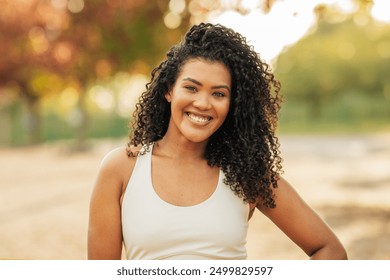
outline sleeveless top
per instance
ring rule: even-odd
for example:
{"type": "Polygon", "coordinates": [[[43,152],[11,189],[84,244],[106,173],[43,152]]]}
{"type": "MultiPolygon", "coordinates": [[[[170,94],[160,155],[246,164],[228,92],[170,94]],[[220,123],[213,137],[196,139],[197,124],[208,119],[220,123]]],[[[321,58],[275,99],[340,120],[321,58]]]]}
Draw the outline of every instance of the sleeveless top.
{"type": "Polygon", "coordinates": [[[176,206],[169,203],[160,198],[152,185],[151,172],[151,167],[152,151],[138,156],[124,195],[122,203],[122,233],[127,259],[144,259],[148,260],[163,259],[246,259],[246,240],[248,225],[249,206],[241,198],[237,197],[229,187],[223,182],[224,174],[220,170],[217,187],[212,195],[204,201],[193,206],[176,206]]]}

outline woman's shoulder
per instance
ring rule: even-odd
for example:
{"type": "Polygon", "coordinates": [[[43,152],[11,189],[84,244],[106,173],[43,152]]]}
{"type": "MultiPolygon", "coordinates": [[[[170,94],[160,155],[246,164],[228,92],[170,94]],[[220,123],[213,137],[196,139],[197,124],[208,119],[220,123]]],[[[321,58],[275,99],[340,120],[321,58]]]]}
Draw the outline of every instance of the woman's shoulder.
{"type": "Polygon", "coordinates": [[[134,153],[138,151],[141,148],[135,147],[120,146],[120,147],[115,148],[106,153],[102,161],[102,164],[113,164],[119,161],[125,161],[135,159],[134,157],[130,156],[130,151],[134,153]]]}
{"type": "Polygon", "coordinates": [[[126,147],[118,147],[106,153],[101,162],[101,168],[106,168],[104,169],[111,168],[116,168],[120,166],[124,163],[132,160],[131,159],[127,154],[127,150],[126,147]]]}
{"type": "Polygon", "coordinates": [[[124,146],[122,147],[118,147],[110,151],[105,155],[100,164],[100,173],[101,173],[107,176],[113,177],[125,183],[130,177],[135,165],[136,157],[129,155],[129,151],[136,153],[141,148],[137,147],[128,147],[124,146]]]}

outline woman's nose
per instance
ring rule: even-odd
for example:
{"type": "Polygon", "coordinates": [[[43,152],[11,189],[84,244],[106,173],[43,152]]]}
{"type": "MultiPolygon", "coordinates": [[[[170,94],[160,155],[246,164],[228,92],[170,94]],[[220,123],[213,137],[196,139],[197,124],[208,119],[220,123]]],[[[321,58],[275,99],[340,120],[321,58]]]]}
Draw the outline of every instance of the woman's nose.
{"type": "Polygon", "coordinates": [[[208,94],[204,92],[199,92],[196,96],[194,101],[193,104],[196,107],[202,110],[206,110],[210,109],[211,105],[209,98],[210,98],[209,94],[208,94]]]}

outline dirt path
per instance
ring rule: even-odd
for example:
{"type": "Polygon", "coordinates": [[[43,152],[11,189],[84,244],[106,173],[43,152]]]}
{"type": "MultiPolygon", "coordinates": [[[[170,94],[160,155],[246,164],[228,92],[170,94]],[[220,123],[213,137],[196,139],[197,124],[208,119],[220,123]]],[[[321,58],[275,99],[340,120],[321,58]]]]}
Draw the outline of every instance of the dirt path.
{"type": "MultiPolygon", "coordinates": [[[[90,151],[83,153],[70,153],[65,144],[59,143],[29,148],[10,149],[0,148],[0,259],[85,259],[89,196],[99,163],[106,152],[124,143],[123,141],[104,141],[95,143],[90,151]]],[[[390,259],[390,133],[381,135],[345,137],[312,137],[286,136],[281,138],[282,150],[284,157],[284,177],[291,182],[304,198],[331,226],[345,245],[351,259],[390,259]]],[[[250,259],[306,259],[305,255],[271,223],[259,213],[256,213],[250,222],[250,228],[248,236],[248,255],[250,259]]]]}

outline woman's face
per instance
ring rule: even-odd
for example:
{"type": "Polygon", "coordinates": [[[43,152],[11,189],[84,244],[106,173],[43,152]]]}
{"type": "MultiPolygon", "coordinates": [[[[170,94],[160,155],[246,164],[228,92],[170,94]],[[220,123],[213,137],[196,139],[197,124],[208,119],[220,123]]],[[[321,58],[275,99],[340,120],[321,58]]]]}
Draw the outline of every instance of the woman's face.
{"type": "Polygon", "coordinates": [[[183,138],[191,142],[198,143],[207,141],[212,134],[223,124],[229,111],[231,96],[231,78],[229,70],[225,65],[219,62],[212,62],[202,59],[190,59],[183,65],[178,77],[171,91],[165,95],[167,101],[171,103],[171,116],[167,133],[168,134],[183,138]]]}

